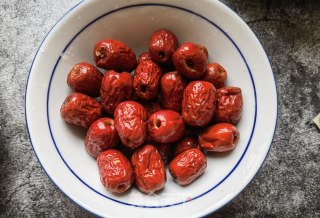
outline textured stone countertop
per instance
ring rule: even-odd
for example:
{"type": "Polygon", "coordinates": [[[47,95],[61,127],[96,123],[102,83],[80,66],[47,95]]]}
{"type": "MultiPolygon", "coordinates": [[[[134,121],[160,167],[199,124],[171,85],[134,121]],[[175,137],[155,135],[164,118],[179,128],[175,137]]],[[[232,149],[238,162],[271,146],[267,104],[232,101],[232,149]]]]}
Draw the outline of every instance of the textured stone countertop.
{"type": "MultiPolygon", "coordinates": [[[[269,155],[255,178],[242,193],[229,204],[211,217],[320,217],[320,132],[311,121],[320,111],[320,0],[223,0],[223,2],[236,12],[252,29],[262,44],[270,60],[277,84],[279,103],[279,114],[276,132],[269,155]]],[[[67,198],[49,179],[40,165],[32,149],[26,128],[24,113],[24,99],[26,82],[30,65],[40,43],[54,23],[79,0],[34,0],[30,1],[8,0],[0,0],[0,7],[0,148],[0,217],[92,217],[93,215],[85,211],[67,198]]]]}

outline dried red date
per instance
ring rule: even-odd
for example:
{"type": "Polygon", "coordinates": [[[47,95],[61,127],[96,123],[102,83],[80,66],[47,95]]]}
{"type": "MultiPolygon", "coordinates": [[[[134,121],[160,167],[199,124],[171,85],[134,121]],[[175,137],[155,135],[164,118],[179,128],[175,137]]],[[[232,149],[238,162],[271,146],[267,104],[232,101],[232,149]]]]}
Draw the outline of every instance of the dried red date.
{"type": "Polygon", "coordinates": [[[196,141],[193,137],[185,137],[185,138],[178,142],[175,147],[174,150],[173,155],[176,156],[180,154],[189,149],[194,148],[198,148],[198,145],[196,141]]]}
{"type": "Polygon", "coordinates": [[[101,152],[114,147],[118,144],[119,140],[119,137],[117,132],[114,126],[114,122],[113,119],[109,118],[101,118],[97,120],[96,120],[90,127],[87,133],[84,144],[86,149],[89,154],[95,158],[97,158],[97,157],[101,152]]]}
{"type": "Polygon", "coordinates": [[[119,136],[121,140],[124,145],[133,149],[143,144],[146,138],[147,127],[146,120],[146,111],[144,107],[140,104],[136,102],[130,101],[126,101],[119,104],[115,110],[114,117],[115,122],[115,126],[118,132],[119,136]]]}
{"type": "Polygon", "coordinates": [[[152,60],[157,63],[164,64],[170,63],[172,60],[172,56],[175,50],[177,50],[177,49],[179,45],[177,37],[170,31],[164,29],[160,29],[153,33],[153,34],[150,39],[149,46],[149,53],[151,57],[152,60]]]}
{"type": "Polygon", "coordinates": [[[108,70],[114,70],[118,72],[127,71],[127,72],[131,72],[135,67],[137,62],[136,60],[136,56],[133,50],[130,48],[125,44],[124,43],[117,40],[111,39],[104,39],[96,44],[93,53],[95,62],[98,67],[108,70]]]}
{"type": "Polygon", "coordinates": [[[69,95],[68,95],[63,103],[60,110],[60,114],[63,120],[69,123],[87,128],[89,128],[91,124],[102,116],[102,109],[99,103],[94,99],[89,96],[86,95],[81,93],[73,93],[69,95]]]}
{"type": "Polygon", "coordinates": [[[161,72],[159,67],[153,62],[149,60],[146,60],[139,64],[136,69],[133,82],[133,86],[135,93],[140,99],[145,100],[150,100],[156,97],[158,92],[159,81],[161,76],[161,72]]]}
{"type": "Polygon", "coordinates": [[[227,123],[221,123],[217,124],[207,128],[204,132],[199,135],[198,141],[200,146],[207,151],[222,152],[230,151],[234,149],[239,140],[240,135],[238,130],[234,125],[227,123]]]}
{"type": "Polygon", "coordinates": [[[140,55],[138,58],[138,62],[137,60],[138,64],[142,63],[142,62],[147,60],[151,60],[151,57],[149,53],[147,52],[145,52],[141,54],[140,55]]]}
{"type": "Polygon", "coordinates": [[[191,183],[197,178],[201,175],[202,175],[205,170],[207,166],[207,163],[205,155],[197,148],[193,148],[185,151],[174,158],[171,162],[169,166],[169,171],[174,180],[180,185],[187,185],[191,183]]]}
{"type": "Polygon", "coordinates": [[[220,65],[216,63],[210,63],[212,64],[208,64],[203,78],[201,79],[203,80],[212,83],[215,87],[217,89],[224,87],[226,83],[227,77],[227,73],[225,69],[220,65]]]}
{"type": "Polygon", "coordinates": [[[68,75],[67,79],[67,83],[74,91],[82,93],[88,95],[92,97],[96,97],[99,96],[100,89],[103,76],[103,74],[95,67],[89,63],[83,62],[76,64],[71,70],[68,75]]]}
{"type": "Polygon", "coordinates": [[[100,175],[100,179],[104,187],[108,190],[113,193],[122,193],[128,189],[129,189],[134,180],[133,170],[129,161],[121,152],[113,149],[111,149],[103,152],[98,156],[97,161],[98,166],[100,175]]]}
{"type": "Polygon", "coordinates": [[[165,143],[171,143],[179,140],[184,134],[185,130],[185,126],[181,117],[180,114],[174,111],[170,110],[161,110],[151,115],[148,121],[148,126],[149,134],[152,140],[156,142],[165,143]]]}
{"type": "Polygon", "coordinates": [[[204,74],[208,61],[208,56],[207,49],[203,46],[192,43],[185,43],[181,46],[174,52],[173,57],[173,61],[174,65],[176,68],[176,70],[186,77],[190,79],[196,79],[201,78],[204,74]]]}
{"type": "Polygon", "coordinates": [[[158,151],[154,146],[150,145],[146,145],[141,148],[137,149],[131,157],[131,161],[134,171],[135,178],[135,182],[138,188],[143,192],[147,194],[151,194],[161,189],[165,186],[166,180],[166,175],[165,166],[158,151]]]}
{"type": "Polygon", "coordinates": [[[217,106],[215,118],[216,121],[221,122],[231,123],[234,124],[238,122],[241,116],[243,101],[242,96],[241,89],[237,87],[224,87],[217,90],[217,106]]]}
{"type": "Polygon", "coordinates": [[[212,119],[214,115],[216,103],[215,102],[216,99],[215,94],[216,91],[214,87],[211,83],[203,81],[194,81],[189,83],[185,90],[184,89],[184,94],[182,104],[182,115],[184,122],[192,126],[204,126],[208,124],[212,119]]]}
{"type": "Polygon", "coordinates": [[[185,81],[180,74],[176,71],[172,72],[170,72],[163,75],[160,82],[161,92],[162,96],[161,100],[163,109],[169,110],[173,110],[179,112],[181,112],[181,107],[183,96],[184,89],[186,85],[185,81]]]}
{"type": "Polygon", "coordinates": [[[131,75],[132,74],[126,73],[128,72],[118,73],[112,70],[109,71],[107,71],[103,78],[100,92],[101,96],[101,103],[102,107],[107,113],[112,114],[113,114],[115,109],[118,105],[120,103],[123,101],[129,100],[131,99],[133,84],[133,79],[131,75]]]}

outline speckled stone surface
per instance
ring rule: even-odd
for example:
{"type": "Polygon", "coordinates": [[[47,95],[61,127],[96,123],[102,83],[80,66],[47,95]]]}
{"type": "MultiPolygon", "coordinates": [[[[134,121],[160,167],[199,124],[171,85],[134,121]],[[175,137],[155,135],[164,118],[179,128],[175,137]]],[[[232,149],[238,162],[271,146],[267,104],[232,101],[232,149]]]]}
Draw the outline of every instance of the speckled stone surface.
{"type": "MultiPolygon", "coordinates": [[[[278,125],[269,155],[255,178],[242,193],[229,204],[211,217],[320,217],[320,132],[311,121],[320,111],[320,0],[223,0],[223,2],[235,11],[253,30],[261,42],[270,60],[276,79],[279,96],[279,112],[278,125]]],[[[30,1],[8,0],[0,0],[0,7],[0,144],[1,148],[0,157],[0,217],[92,217],[93,215],[85,211],[69,200],[48,178],[38,162],[31,146],[26,129],[24,113],[24,94],[29,68],[36,51],[45,35],[57,20],[79,0],[34,0],[30,1]]]]}

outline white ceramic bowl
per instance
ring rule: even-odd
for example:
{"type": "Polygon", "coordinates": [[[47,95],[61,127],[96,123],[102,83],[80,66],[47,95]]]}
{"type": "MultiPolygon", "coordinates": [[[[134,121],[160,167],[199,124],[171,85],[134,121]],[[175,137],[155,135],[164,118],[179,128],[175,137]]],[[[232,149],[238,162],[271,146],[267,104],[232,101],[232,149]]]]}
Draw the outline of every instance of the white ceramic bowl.
{"type": "Polygon", "coordinates": [[[276,125],[277,109],[277,99],[275,83],[272,71],[265,53],[258,40],[246,24],[233,12],[219,1],[211,0],[156,0],[152,1],[138,0],[93,0],[79,3],[58,21],[41,44],[30,70],[26,92],[26,119],[30,137],[37,157],[50,178],[65,194],[82,207],[99,216],[108,217],[199,217],[215,211],[223,206],[241,192],[254,176],[260,167],[268,152],[276,125]],[[228,73],[228,85],[238,86],[242,89],[244,101],[242,119],[237,125],[241,134],[241,138],[235,150],[227,154],[212,154],[208,156],[208,167],[204,174],[189,186],[182,187],[174,183],[170,175],[164,190],[154,195],[146,195],[133,188],[121,195],[114,195],[105,190],[100,182],[96,161],[87,154],[83,145],[85,130],[67,124],[60,118],[59,109],[66,96],[71,92],[66,83],[67,74],[73,65],[82,61],[94,63],[92,54],[94,43],[105,38],[114,38],[126,43],[138,54],[147,50],[148,40],[153,31],[163,27],[174,32],[181,43],[190,41],[202,44],[208,48],[211,62],[217,62],[224,66],[228,73]]]}

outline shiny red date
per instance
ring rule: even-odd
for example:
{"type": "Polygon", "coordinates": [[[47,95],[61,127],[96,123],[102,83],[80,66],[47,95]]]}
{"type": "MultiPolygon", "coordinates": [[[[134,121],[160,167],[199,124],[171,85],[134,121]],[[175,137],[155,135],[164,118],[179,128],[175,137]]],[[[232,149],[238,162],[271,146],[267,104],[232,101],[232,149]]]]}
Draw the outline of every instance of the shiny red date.
{"type": "Polygon", "coordinates": [[[151,115],[151,116],[148,121],[148,128],[149,134],[152,140],[156,142],[165,143],[170,143],[178,141],[184,134],[185,130],[185,126],[183,121],[179,113],[176,112],[171,110],[161,110],[151,115]]]}
{"type": "Polygon", "coordinates": [[[179,112],[181,112],[181,107],[183,96],[184,89],[186,85],[185,81],[180,74],[176,71],[172,72],[170,72],[163,75],[160,82],[161,92],[161,101],[163,109],[169,110],[173,110],[179,112]]]}
{"type": "Polygon", "coordinates": [[[88,95],[92,97],[98,97],[99,95],[103,74],[94,66],[89,63],[85,62],[81,62],[81,63],[76,64],[71,70],[68,75],[67,79],[67,83],[75,92],[79,92],[88,95]]]}
{"type": "Polygon", "coordinates": [[[156,97],[158,92],[159,81],[161,76],[161,71],[159,67],[153,62],[149,60],[146,60],[139,64],[136,69],[133,82],[133,86],[135,93],[140,99],[145,100],[150,100],[156,97]]]}
{"type": "Polygon", "coordinates": [[[200,147],[207,151],[220,152],[225,152],[233,150],[237,144],[239,140],[240,136],[238,129],[233,125],[228,123],[220,123],[218,124],[217,124],[207,128],[204,132],[200,134],[198,140],[200,147]]]}
{"type": "Polygon", "coordinates": [[[227,73],[226,71],[220,64],[216,63],[211,63],[209,64],[208,64],[204,75],[202,78],[202,80],[212,83],[215,87],[217,89],[224,87],[226,83],[227,79],[227,73]]]}
{"type": "Polygon", "coordinates": [[[240,119],[243,105],[243,101],[241,89],[237,87],[224,87],[217,90],[217,108],[215,118],[216,121],[220,122],[224,122],[233,124],[237,123],[240,119]]]}
{"type": "Polygon", "coordinates": [[[97,157],[101,152],[114,147],[118,144],[119,140],[119,137],[117,132],[114,126],[114,122],[113,119],[109,118],[101,118],[97,120],[90,126],[90,127],[87,133],[84,143],[87,151],[92,157],[97,158],[97,157]]]}
{"type": "Polygon", "coordinates": [[[177,71],[186,77],[190,79],[198,79],[202,77],[204,75],[208,61],[208,56],[207,49],[203,46],[198,45],[193,43],[185,43],[181,46],[174,52],[173,57],[173,62],[175,67],[177,71]]]}
{"type": "Polygon", "coordinates": [[[184,92],[182,104],[182,115],[184,122],[192,126],[204,126],[208,124],[213,118],[216,106],[216,95],[215,97],[216,90],[212,84],[208,82],[202,81],[194,81],[189,83],[184,92]]]}
{"type": "Polygon", "coordinates": [[[167,64],[171,62],[172,62],[172,56],[175,51],[178,47],[179,45],[177,37],[171,31],[163,29],[160,29],[153,33],[153,34],[150,39],[149,44],[149,53],[152,60],[157,63],[163,64],[167,64]]]}
{"type": "Polygon", "coordinates": [[[103,78],[100,92],[101,98],[101,104],[103,109],[109,114],[113,114],[115,109],[121,102],[126,101],[131,99],[133,86],[133,80],[132,75],[126,72],[118,73],[113,70],[109,70],[111,71],[107,71],[103,78]]]}
{"type": "Polygon", "coordinates": [[[121,152],[113,149],[112,149],[101,152],[97,159],[97,163],[99,170],[100,175],[100,179],[104,187],[109,191],[116,194],[124,192],[129,189],[134,180],[133,170],[129,161],[121,152]]]}
{"type": "Polygon", "coordinates": [[[169,171],[171,175],[177,184],[181,185],[187,185],[191,183],[201,175],[203,174],[207,166],[207,161],[205,155],[197,148],[191,148],[193,149],[189,149],[175,157],[171,162],[169,166],[169,171]]]}
{"type": "Polygon", "coordinates": [[[102,109],[99,103],[93,98],[84,94],[80,93],[73,93],[69,95],[68,95],[63,103],[63,104],[60,109],[60,114],[63,120],[69,123],[86,128],[89,128],[91,124],[102,116],[102,109]]]}
{"type": "Polygon", "coordinates": [[[145,145],[134,152],[131,158],[131,162],[134,170],[135,182],[138,188],[143,192],[147,194],[151,194],[157,191],[162,189],[165,185],[166,181],[166,175],[165,166],[157,149],[152,145],[145,145]]]}
{"type": "Polygon", "coordinates": [[[119,104],[115,110],[114,117],[115,122],[115,126],[118,132],[120,139],[124,145],[133,149],[134,148],[138,147],[143,144],[146,138],[147,127],[146,118],[146,111],[144,107],[140,104],[136,102],[130,101],[126,101],[119,104]]]}
{"type": "Polygon", "coordinates": [[[98,67],[108,70],[114,70],[118,72],[127,71],[127,72],[131,72],[135,67],[137,63],[136,58],[134,51],[125,44],[124,43],[117,40],[111,39],[104,39],[96,44],[93,53],[95,62],[98,67]]]}

